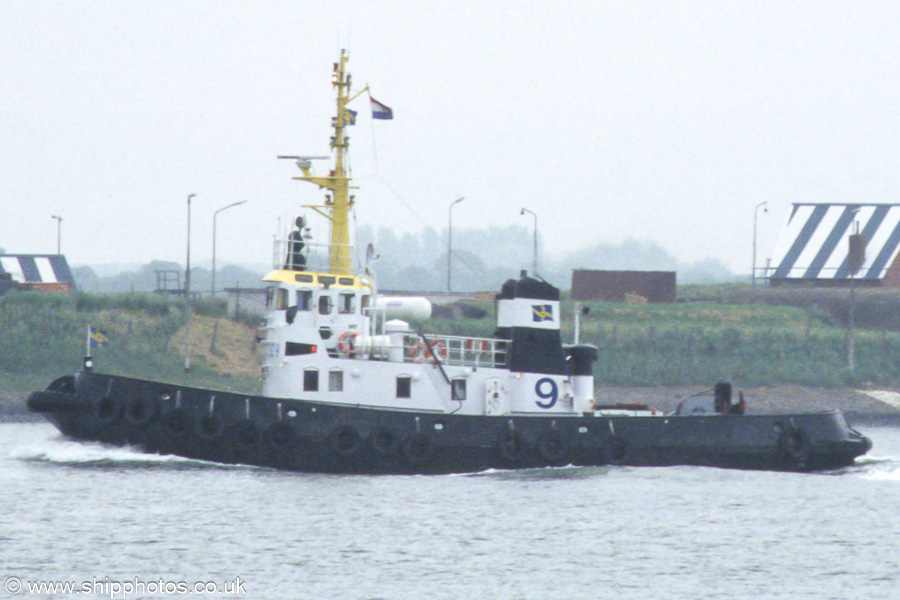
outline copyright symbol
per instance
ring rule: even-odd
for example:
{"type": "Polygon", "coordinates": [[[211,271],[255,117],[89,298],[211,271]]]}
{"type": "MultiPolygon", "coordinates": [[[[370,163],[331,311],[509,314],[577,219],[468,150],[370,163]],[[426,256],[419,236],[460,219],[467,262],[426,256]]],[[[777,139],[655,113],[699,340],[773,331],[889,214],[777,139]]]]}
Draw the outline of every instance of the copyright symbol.
{"type": "Polygon", "coordinates": [[[22,582],[18,577],[13,576],[6,578],[5,584],[5,588],[6,592],[12,594],[16,594],[21,591],[22,587],[22,582]]]}

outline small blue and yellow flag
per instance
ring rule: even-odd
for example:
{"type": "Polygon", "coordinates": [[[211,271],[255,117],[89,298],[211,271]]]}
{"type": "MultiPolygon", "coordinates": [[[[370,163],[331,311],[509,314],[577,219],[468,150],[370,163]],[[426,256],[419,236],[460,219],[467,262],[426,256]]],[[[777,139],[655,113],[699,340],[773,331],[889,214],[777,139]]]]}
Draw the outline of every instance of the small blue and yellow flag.
{"type": "Polygon", "coordinates": [[[538,305],[532,305],[532,316],[534,322],[538,322],[553,321],[553,307],[549,304],[542,304],[538,305]]]}
{"type": "Polygon", "coordinates": [[[89,330],[90,348],[95,349],[104,347],[109,343],[109,339],[105,331],[90,326],[89,330]]]}

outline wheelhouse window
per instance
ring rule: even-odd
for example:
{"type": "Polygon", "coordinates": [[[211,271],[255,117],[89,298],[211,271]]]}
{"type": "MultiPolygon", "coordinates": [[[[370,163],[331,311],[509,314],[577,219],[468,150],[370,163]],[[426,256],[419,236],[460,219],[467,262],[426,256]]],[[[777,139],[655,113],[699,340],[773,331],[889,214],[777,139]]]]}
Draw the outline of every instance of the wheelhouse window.
{"type": "Polygon", "coordinates": [[[367,310],[370,305],[370,294],[364,294],[361,298],[361,309],[363,314],[366,314],[367,310]]]}
{"type": "Polygon", "coordinates": [[[312,290],[299,290],[297,293],[297,306],[299,311],[307,311],[311,310],[312,300],[312,290]]]}
{"type": "Polygon", "coordinates": [[[267,308],[272,309],[283,310],[288,307],[288,290],[280,288],[271,287],[267,289],[267,308]]]}
{"type": "Polygon", "coordinates": [[[328,388],[330,392],[339,392],[343,391],[343,371],[339,369],[329,370],[329,388],[328,388]]]}
{"type": "Polygon", "coordinates": [[[285,310],[288,306],[288,290],[282,288],[278,288],[276,292],[275,307],[278,310],[285,310]]]}
{"type": "Polygon", "coordinates": [[[333,301],[331,295],[324,294],[319,296],[318,305],[318,309],[320,314],[325,315],[331,314],[333,306],[333,301]]]}
{"type": "Polygon", "coordinates": [[[451,383],[451,396],[452,400],[457,401],[462,401],[466,400],[466,396],[467,388],[465,379],[454,379],[451,383]]]}
{"type": "Polygon", "coordinates": [[[396,398],[411,398],[411,376],[405,375],[399,375],[396,379],[396,398]]]}
{"type": "Polygon", "coordinates": [[[344,314],[351,314],[355,312],[355,302],[356,296],[352,293],[342,293],[339,298],[339,313],[344,314]]]}
{"type": "Polygon", "coordinates": [[[304,370],[303,386],[304,391],[310,391],[314,392],[319,390],[319,370],[312,368],[304,370]]]}

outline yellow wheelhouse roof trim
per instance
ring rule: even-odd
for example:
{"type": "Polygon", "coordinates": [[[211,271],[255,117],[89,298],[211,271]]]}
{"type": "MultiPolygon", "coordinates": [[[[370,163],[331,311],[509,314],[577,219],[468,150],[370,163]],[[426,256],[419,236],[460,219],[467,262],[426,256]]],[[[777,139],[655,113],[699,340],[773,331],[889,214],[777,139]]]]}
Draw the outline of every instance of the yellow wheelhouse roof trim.
{"type": "Polygon", "coordinates": [[[281,283],[311,287],[326,287],[357,289],[371,289],[371,285],[362,281],[360,277],[347,275],[337,275],[326,273],[317,273],[306,271],[276,270],[271,272],[262,279],[266,282],[281,283]]]}

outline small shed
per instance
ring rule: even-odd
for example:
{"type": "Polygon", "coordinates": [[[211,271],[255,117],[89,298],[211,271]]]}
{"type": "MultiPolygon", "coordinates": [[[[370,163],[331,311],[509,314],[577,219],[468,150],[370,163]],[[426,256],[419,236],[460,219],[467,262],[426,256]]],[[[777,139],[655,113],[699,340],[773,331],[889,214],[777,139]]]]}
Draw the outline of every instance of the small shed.
{"type": "Polygon", "coordinates": [[[794,203],[776,246],[771,264],[766,273],[771,286],[798,286],[837,287],[849,285],[851,279],[862,285],[872,287],[900,287],[900,204],[855,203],[839,204],[807,203],[794,203]],[[865,258],[858,273],[851,278],[849,262],[849,236],[858,232],[865,240],[865,258]]]}
{"type": "Polygon", "coordinates": [[[11,282],[14,289],[69,292],[76,289],[74,278],[64,255],[7,255],[0,255],[0,276],[4,275],[2,279],[11,282]]]}
{"type": "Polygon", "coordinates": [[[622,302],[638,299],[652,303],[670,303],[676,300],[676,273],[668,271],[612,271],[575,269],[572,276],[572,299],[576,301],[591,301],[622,302]]]}

